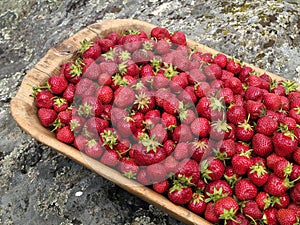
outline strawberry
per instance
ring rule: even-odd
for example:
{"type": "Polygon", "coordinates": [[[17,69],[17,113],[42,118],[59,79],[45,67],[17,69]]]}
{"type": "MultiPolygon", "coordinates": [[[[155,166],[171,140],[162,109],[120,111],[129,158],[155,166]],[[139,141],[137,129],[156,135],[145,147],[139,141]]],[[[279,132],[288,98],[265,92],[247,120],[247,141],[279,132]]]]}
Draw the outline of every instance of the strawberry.
{"type": "Polygon", "coordinates": [[[170,39],[170,35],[169,31],[166,28],[156,27],[152,29],[151,32],[151,37],[156,38],[157,40],[166,39],[164,38],[169,39],[170,39]]]}
{"type": "Polygon", "coordinates": [[[114,75],[119,71],[122,75],[123,73],[123,72],[120,68],[122,64],[119,64],[119,66],[114,62],[101,62],[98,66],[98,81],[99,79],[99,75],[102,74],[108,74],[110,77],[114,75]]]}
{"type": "Polygon", "coordinates": [[[249,116],[248,119],[243,122],[244,123],[239,123],[239,124],[235,129],[235,135],[237,139],[241,141],[246,142],[250,141],[254,135],[254,131],[253,126],[252,127],[249,123],[249,116]]]}
{"type": "Polygon", "coordinates": [[[292,209],[279,209],[277,212],[276,217],[277,215],[277,219],[280,225],[294,225],[299,224],[299,217],[297,217],[295,211],[292,209]]]}
{"type": "Polygon", "coordinates": [[[213,201],[214,203],[220,199],[227,196],[231,196],[232,198],[233,192],[233,191],[231,187],[226,180],[217,180],[209,183],[205,186],[205,191],[204,191],[206,198],[206,202],[208,202],[213,201]]]}
{"type": "Polygon", "coordinates": [[[204,180],[206,183],[208,180],[212,180],[213,181],[221,179],[223,176],[225,171],[225,167],[221,160],[211,157],[207,159],[206,159],[201,162],[200,167],[201,176],[204,180]]]}
{"type": "Polygon", "coordinates": [[[265,224],[274,225],[278,225],[278,221],[276,216],[277,214],[277,209],[273,208],[269,208],[265,210],[264,209],[263,217],[263,221],[265,224]]]}
{"type": "MultiPolygon", "coordinates": [[[[116,131],[112,128],[107,127],[106,121],[104,119],[104,121],[100,119],[101,120],[95,120],[96,124],[96,128],[100,134],[100,139],[102,143],[103,146],[107,149],[115,149],[115,147],[117,144],[118,139],[116,131]],[[100,125],[97,124],[99,123],[100,125]]],[[[96,119],[98,119],[97,117],[96,119]]]]}
{"type": "Polygon", "coordinates": [[[76,97],[83,98],[86,96],[94,96],[96,92],[97,84],[91,80],[87,78],[82,78],[76,85],[75,87],[76,91],[75,93],[76,97]]]}
{"type": "Polygon", "coordinates": [[[100,46],[101,50],[102,53],[106,53],[107,52],[112,48],[113,48],[116,43],[116,42],[118,38],[118,36],[114,34],[114,37],[110,36],[109,38],[99,39],[94,43],[97,44],[100,46]]]}
{"type": "Polygon", "coordinates": [[[134,133],[135,133],[136,129],[136,128],[132,122],[130,121],[123,120],[119,120],[117,123],[116,130],[118,134],[124,138],[127,138],[134,133]]]}
{"type": "Polygon", "coordinates": [[[117,166],[117,165],[119,162],[119,155],[115,150],[109,149],[107,151],[106,149],[100,159],[100,162],[108,166],[112,167],[117,166]]]}
{"type": "Polygon", "coordinates": [[[97,80],[99,75],[100,73],[101,75],[101,69],[99,65],[92,59],[88,58],[89,59],[84,59],[83,62],[84,65],[82,71],[82,77],[87,78],[91,80],[97,80]],[[90,62],[87,62],[88,61],[90,62]]]}
{"type": "Polygon", "coordinates": [[[241,82],[245,83],[250,75],[252,74],[253,70],[251,67],[247,66],[243,67],[242,67],[240,72],[238,76],[238,77],[241,81],[241,82]]]}
{"type": "Polygon", "coordinates": [[[296,183],[295,185],[291,190],[291,191],[290,195],[292,200],[295,204],[300,204],[300,183],[296,183]]]}
{"type": "Polygon", "coordinates": [[[157,41],[157,45],[155,50],[158,54],[163,55],[164,55],[170,52],[170,50],[171,44],[165,39],[161,39],[157,41]]]}
{"type": "Polygon", "coordinates": [[[263,116],[265,117],[262,117],[257,120],[256,129],[257,132],[267,136],[272,136],[275,131],[277,130],[278,126],[278,125],[277,121],[268,116],[263,116]]]}
{"type": "Polygon", "coordinates": [[[60,122],[64,125],[69,125],[71,120],[72,120],[72,111],[70,110],[64,110],[66,111],[59,112],[57,116],[57,120],[58,118],[60,122]]]}
{"type": "Polygon", "coordinates": [[[186,37],[184,33],[180,31],[176,31],[178,32],[175,32],[171,35],[170,40],[173,44],[180,45],[181,45],[185,46],[186,44],[186,37]]]}
{"type": "Polygon", "coordinates": [[[248,100],[245,104],[245,108],[248,114],[250,114],[250,118],[253,120],[255,120],[262,115],[265,110],[265,107],[263,103],[258,101],[248,100]]]}
{"type": "Polygon", "coordinates": [[[102,88],[101,86],[97,92],[97,97],[102,103],[103,104],[107,104],[111,103],[111,102],[113,99],[113,90],[108,86],[102,86],[102,88]]]}
{"type": "Polygon", "coordinates": [[[157,192],[158,193],[162,194],[166,192],[167,192],[167,191],[169,188],[169,181],[167,180],[162,180],[164,181],[157,182],[152,184],[152,186],[153,190],[157,192]]]}
{"type": "Polygon", "coordinates": [[[63,64],[61,70],[61,74],[70,82],[74,84],[76,84],[80,81],[82,74],[82,62],[81,60],[77,60],[74,62],[68,62],[63,64]]]}
{"type": "Polygon", "coordinates": [[[263,97],[264,103],[264,104],[266,107],[266,108],[271,110],[276,111],[280,109],[282,105],[281,101],[281,97],[276,94],[272,93],[264,93],[263,97]]]}
{"type": "Polygon", "coordinates": [[[139,170],[139,166],[135,163],[133,159],[126,157],[122,157],[119,161],[118,168],[119,172],[125,176],[126,177],[130,179],[135,179],[137,174],[139,170]]]}
{"type": "Polygon", "coordinates": [[[53,107],[54,99],[54,95],[48,90],[41,90],[37,92],[35,96],[35,105],[39,108],[46,108],[51,109],[53,107]]]}
{"type": "Polygon", "coordinates": [[[198,137],[208,137],[210,130],[210,125],[209,120],[203,117],[198,117],[192,122],[190,126],[191,128],[192,133],[198,137]]]}
{"type": "Polygon", "coordinates": [[[227,56],[221,53],[220,53],[216,55],[213,60],[213,63],[217,64],[222,68],[226,67],[227,61],[227,56]]]}
{"type": "Polygon", "coordinates": [[[103,148],[100,143],[96,140],[95,139],[92,139],[88,140],[86,144],[85,149],[84,149],[86,154],[91,157],[94,158],[100,158],[103,153],[103,148]]]}
{"type": "Polygon", "coordinates": [[[69,83],[67,87],[64,92],[63,91],[62,97],[67,100],[68,103],[72,103],[74,99],[76,88],[75,90],[75,85],[71,83],[69,83]]]}
{"type": "Polygon", "coordinates": [[[128,106],[132,106],[134,102],[135,98],[135,96],[134,92],[131,88],[124,86],[125,87],[121,87],[117,90],[116,90],[114,94],[115,94],[114,99],[114,103],[117,107],[124,108],[128,106]]]}
{"type": "Polygon", "coordinates": [[[67,144],[72,144],[74,140],[75,139],[74,134],[71,130],[69,126],[65,126],[57,130],[56,134],[56,138],[60,141],[67,144]]]}
{"type": "Polygon", "coordinates": [[[293,153],[293,159],[299,166],[300,164],[300,148],[296,148],[296,149],[293,153]]]}
{"type": "Polygon", "coordinates": [[[258,192],[257,188],[250,180],[246,179],[242,179],[238,181],[237,180],[236,186],[235,184],[234,190],[236,197],[241,201],[254,199],[257,195],[257,191],[258,192]]]}
{"type": "Polygon", "coordinates": [[[268,178],[269,174],[268,176],[267,168],[261,163],[257,163],[253,165],[252,165],[249,170],[247,175],[250,180],[257,186],[260,187],[264,185],[267,182],[268,178]]]}
{"type": "Polygon", "coordinates": [[[247,218],[244,214],[237,212],[235,216],[235,219],[233,220],[228,221],[227,224],[228,225],[239,225],[241,224],[246,225],[250,225],[249,219],[247,219],[247,218]]]}
{"type": "Polygon", "coordinates": [[[227,113],[227,120],[231,123],[232,123],[237,126],[239,123],[243,123],[246,119],[247,121],[247,113],[245,109],[241,106],[234,105],[230,107],[229,106],[227,113]]]}
{"type": "Polygon", "coordinates": [[[290,199],[289,194],[285,194],[285,195],[278,197],[274,197],[274,207],[277,209],[283,208],[287,208],[290,203],[290,199]]]}
{"type": "Polygon", "coordinates": [[[143,92],[135,96],[134,107],[136,107],[137,110],[145,114],[146,113],[153,109],[155,106],[155,100],[154,96],[151,95],[151,93],[145,93],[143,92]]]}
{"type": "Polygon", "coordinates": [[[80,151],[84,151],[85,148],[88,141],[88,138],[83,135],[76,135],[74,141],[74,147],[80,151]]]}
{"type": "Polygon", "coordinates": [[[204,218],[208,221],[214,223],[219,223],[220,220],[218,216],[216,215],[215,210],[215,206],[213,202],[209,202],[207,205],[206,209],[204,213],[204,218]]]}
{"type": "Polygon", "coordinates": [[[236,219],[235,218],[236,212],[238,211],[239,207],[237,202],[236,201],[236,200],[229,196],[228,196],[218,200],[215,204],[215,206],[214,210],[218,218],[223,219],[227,224],[227,221],[236,219]]]}
{"type": "Polygon", "coordinates": [[[160,143],[162,143],[166,141],[168,137],[168,136],[167,132],[165,128],[162,124],[158,123],[160,124],[156,124],[155,127],[150,130],[149,133],[151,137],[155,137],[153,138],[160,143]]]}
{"type": "Polygon", "coordinates": [[[50,127],[55,120],[56,120],[57,116],[57,112],[55,110],[51,109],[44,108],[40,108],[38,111],[38,117],[41,123],[44,127],[50,127]]]}
{"type": "Polygon", "coordinates": [[[96,59],[100,56],[101,52],[101,48],[100,47],[97,43],[93,43],[85,39],[81,42],[80,43],[81,47],[79,51],[83,58],[89,58],[96,59]]]}
{"type": "Polygon", "coordinates": [[[204,68],[204,72],[208,80],[222,79],[221,78],[222,74],[222,70],[220,66],[217,64],[211,64],[209,65],[204,68]]]}
{"type": "Polygon", "coordinates": [[[177,171],[179,163],[172,155],[169,155],[163,162],[163,164],[166,170],[168,175],[174,175],[177,171]]]}
{"type": "Polygon", "coordinates": [[[123,44],[125,49],[130,52],[133,52],[140,48],[140,47],[142,43],[141,37],[139,35],[135,34],[128,34],[130,35],[126,35],[124,38],[123,44]]]}
{"type": "MultiPolygon", "coordinates": [[[[224,83],[224,87],[230,88],[233,92],[235,94],[241,94],[243,92],[243,88],[242,83],[238,78],[234,77],[233,77],[229,79],[226,79],[224,83]]],[[[225,74],[221,75],[224,76],[224,75],[225,74]]]]}
{"type": "Polygon", "coordinates": [[[199,215],[202,215],[204,212],[206,208],[207,204],[205,201],[205,198],[203,194],[196,192],[194,194],[193,192],[192,198],[188,204],[187,206],[189,210],[199,215]]]}
{"type": "Polygon", "coordinates": [[[293,186],[293,182],[290,182],[287,178],[283,179],[282,179],[278,177],[273,173],[272,172],[269,176],[267,183],[264,186],[264,191],[270,194],[270,195],[279,196],[283,196],[286,192],[287,190],[293,186]]]}
{"type": "Polygon", "coordinates": [[[247,88],[245,92],[245,100],[261,101],[263,97],[263,93],[262,89],[259,88],[254,86],[251,86],[247,88]]]}
{"type": "Polygon", "coordinates": [[[199,162],[202,160],[203,156],[205,156],[208,152],[208,142],[209,142],[208,138],[202,138],[200,139],[195,141],[190,144],[190,152],[191,158],[199,162]]]}
{"type": "Polygon", "coordinates": [[[47,84],[48,89],[54,94],[57,95],[62,94],[65,90],[67,88],[68,84],[67,80],[62,76],[60,76],[54,75],[56,76],[52,76],[48,79],[47,84]]]}
{"type": "Polygon", "coordinates": [[[296,149],[298,144],[298,142],[295,138],[295,135],[290,131],[286,131],[282,132],[276,132],[272,138],[275,153],[279,156],[283,156],[284,157],[288,155],[293,153],[296,149]]]}
{"type": "Polygon", "coordinates": [[[293,165],[289,162],[286,160],[282,160],[278,162],[277,162],[274,168],[273,167],[274,173],[274,174],[280,178],[284,179],[285,178],[290,176],[292,172],[292,169],[293,165]]]}
{"type": "Polygon", "coordinates": [[[178,177],[181,176],[185,176],[190,182],[191,183],[196,185],[198,182],[200,178],[199,164],[195,160],[186,158],[180,162],[179,161],[178,170],[175,175],[178,177]]]}
{"type": "Polygon", "coordinates": [[[173,132],[172,137],[175,142],[188,142],[193,140],[194,138],[191,131],[190,126],[189,126],[185,124],[181,124],[175,128],[173,132]]]}
{"type": "Polygon", "coordinates": [[[140,169],[136,177],[136,180],[140,183],[144,185],[149,185],[151,184],[149,180],[148,179],[146,169],[140,169]]]}
{"type": "Polygon", "coordinates": [[[251,151],[249,150],[250,151],[243,152],[236,154],[233,156],[231,161],[234,172],[238,175],[242,175],[246,174],[252,163],[250,156],[251,155],[251,151]]]}
{"type": "Polygon", "coordinates": [[[190,157],[189,152],[189,147],[188,143],[184,142],[179,142],[176,146],[174,150],[174,151],[173,155],[175,159],[179,161],[184,159],[190,157]]]}
{"type": "Polygon", "coordinates": [[[245,202],[242,208],[243,213],[245,216],[250,218],[254,220],[258,220],[262,218],[263,217],[263,213],[262,212],[259,208],[257,204],[254,200],[250,200],[246,202],[245,202]]]}
{"type": "Polygon", "coordinates": [[[87,96],[82,99],[82,104],[78,109],[78,115],[80,116],[87,117],[85,118],[92,116],[99,117],[101,114],[103,110],[103,106],[100,100],[96,97],[91,96],[87,96]]]}
{"type": "Polygon", "coordinates": [[[178,205],[182,205],[186,204],[192,199],[193,193],[192,189],[189,187],[184,186],[180,184],[174,184],[169,190],[167,194],[170,201],[178,205]]]}
{"type": "Polygon", "coordinates": [[[109,40],[113,41],[114,45],[116,45],[118,40],[120,37],[119,33],[113,32],[109,34],[105,37],[105,39],[109,39],[109,40]]]}
{"type": "Polygon", "coordinates": [[[53,109],[58,113],[64,111],[69,107],[68,103],[65,98],[55,96],[54,98],[53,96],[54,101],[53,105],[53,109]]]}
{"type": "Polygon", "coordinates": [[[273,149],[272,139],[269,137],[265,135],[260,133],[257,133],[253,136],[252,141],[252,145],[253,151],[256,155],[260,156],[265,157],[272,153],[273,149]]]}
{"type": "Polygon", "coordinates": [[[228,86],[228,89],[230,85],[228,85],[232,82],[228,82],[227,84],[226,80],[230,80],[230,79],[234,78],[234,74],[226,70],[222,69],[222,75],[221,79],[224,83],[224,86],[228,86]]]}
{"type": "Polygon", "coordinates": [[[226,70],[227,70],[235,74],[236,76],[241,70],[241,66],[239,62],[235,62],[234,60],[230,59],[227,60],[226,70]]]}
{"type": "Polygon", "coordinates": [[[273,197],[269,197],[271,196],[267,193],[263,191],[260,191],[255,198],[255,200],[258,206],[261,210],[265,210],[269,208],[270,208],[270,207],[273,203],[273,197]]]}

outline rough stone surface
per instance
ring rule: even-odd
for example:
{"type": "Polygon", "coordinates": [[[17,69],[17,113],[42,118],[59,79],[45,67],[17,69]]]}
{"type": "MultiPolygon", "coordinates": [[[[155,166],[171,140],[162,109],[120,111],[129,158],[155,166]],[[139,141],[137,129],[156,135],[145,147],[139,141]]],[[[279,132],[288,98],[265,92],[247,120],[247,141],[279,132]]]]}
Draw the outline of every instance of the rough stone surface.
{"type": "Polygon", "coordinates": [[[10,99],[14,96],[25,74],[50,48],[91,23],[105,19],[124,18],[131,18],[143,20],[165,27],[172,31],[180,30],[185,32],[189,38],[284,77],[299,81],[300,69],[300,35],[300,3],[296,0],[260,0],[246,1],[236,0],[230,1],[216,0],[186,0],[165,1],[159,0],[89,0],[85,1],[75,0],[0,0],[0,7],[0,147],[0,224],[45,224],[76,225],[85,224],[117,225],[182,224],[158,209],[148,204],[67,158],[38,143],[22,131],[13,120],[9,108],[10,99]]]}

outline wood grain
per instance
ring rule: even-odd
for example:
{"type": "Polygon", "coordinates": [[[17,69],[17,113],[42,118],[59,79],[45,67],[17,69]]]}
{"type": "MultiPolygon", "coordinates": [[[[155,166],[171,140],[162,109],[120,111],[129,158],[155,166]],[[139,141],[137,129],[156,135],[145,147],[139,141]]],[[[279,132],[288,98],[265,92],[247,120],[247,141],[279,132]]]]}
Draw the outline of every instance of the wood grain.
{"type": "MultiPolygon", "coordinates": [[[[150,203],[160,208],[179,220],[187,224],[200,224],[207,225],[211,224],[199,216],[180,206],[175,205],[163,196],[140,184],[123,176],[118,172],[85,155],[72,147],[57,141],[54,135],[40,124],[37,115],[37,110],[34,104],[33,99],[30,95],[33,92],[31,86],[43,85],[49,76],[59,73],[60,68],[63,63],[72,59],[80,46],[80,42],[84,39],[90,40],[94,40],[99,37],[103,37],[112,32],[121,32],[130,29],[141,29],[149,34],[151,29],[156,26],[143,21],[125,19],[111,20],[104,21],[90,25],[73,36],[50,49],[47,53],[26,75],[16,95],[11,101],[11,110],[13,117],[22,129],[38,141],[48,146],[72,159],[107,179],[113,182],[122,188],[150,203]]],[[[188,40],[188,46],[195,47],[203,52],[209,52],[213,54],[220,53],[215,50],[190,40],[188,40]]],[[[246,64],[254,69],[258,73],[266,73],[276,80],[282,80],[283,78],[256,67],[252,65],[246,64]]]]}

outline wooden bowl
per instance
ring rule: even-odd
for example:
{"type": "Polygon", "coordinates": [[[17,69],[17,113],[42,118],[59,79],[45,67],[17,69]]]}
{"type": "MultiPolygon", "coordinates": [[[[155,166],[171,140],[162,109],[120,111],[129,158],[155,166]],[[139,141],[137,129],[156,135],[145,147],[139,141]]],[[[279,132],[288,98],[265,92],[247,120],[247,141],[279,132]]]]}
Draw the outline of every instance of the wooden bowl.
{"type": "MultiPolygon", "coordinates": [[[[117,20],[109,20],[95,23],[80,31],[68,39],[50,49],[47,53],[26,75],[16,95],[11,101],[11,110],[13,117],[22,129],[38,141],[48,146],[72,159],[105,178],[113,182],[117,185],[129,192],[154,205],[166,212],[175,218],[187,224],[196,224],[209,225],[210,223],[183,207],[174,204],[165,197],[142,185],[132,180],[128,179],[115,170],[108,167],[96,160],[91,158],[72,147],[58,141],[52,133],[41,125],[37,116],[37,109],[34,103],[33,97],[30,97],[32,90],[31,86],[35,86],[44,84],[48,77],[55,74],[59,74],[60,66],[65,62],[73,58],[76,52],[80,47],[80,42],[84,39],[95,41],[98,37],[103,37],[112,32],[121,32],[128,29],[143,29],[148,35],[155,26],[146,22],[128,19],[119,19],[117,20]]],[[[215,54],[220,53],[208,47],[197,43],[188,39],[188,46],[193,47],[197,46],[198,50],[215,54]]],[[[276,80],[282,80],[283,78],[251,65],[247,64],[253,68],[258,74],[266,73],[276,80]]]]}

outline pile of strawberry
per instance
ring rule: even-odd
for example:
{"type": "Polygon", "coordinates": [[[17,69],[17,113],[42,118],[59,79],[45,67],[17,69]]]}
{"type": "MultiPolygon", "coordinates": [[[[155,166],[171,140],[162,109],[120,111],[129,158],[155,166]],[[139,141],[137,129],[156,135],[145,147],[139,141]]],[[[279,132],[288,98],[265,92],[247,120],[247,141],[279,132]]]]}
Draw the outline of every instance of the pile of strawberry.
{"type": "Polygon", "coordinates": [[[238,61],[221,54],[214,55],[187,48],[186,35],[179,31],[171,34],[166,28],[155,27],[149,37],[143,30],[128,30],[121,34],[111,33],[105,37],[92,42],[85,40],[81,42],[81,48],[73,60],[62,65],[60,73],[49,78],[44,86],[34,87],[35,104],[38,108],[38,116],[43,126],[52,130],[59,141],[72,145],[84,153],[117,170],[124,175],[152,188],[176,204],[184,206],[212,223],[227,224],[249,224],[292,225],[299,224],[300,211],[300,149],[298,142],[300,135],[300,94],[296,89],[296,83],[286,80],[276,81],[266,74],[258,74],[249,67],[238,61]]]}

